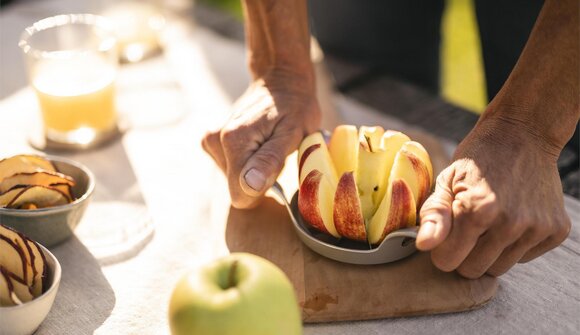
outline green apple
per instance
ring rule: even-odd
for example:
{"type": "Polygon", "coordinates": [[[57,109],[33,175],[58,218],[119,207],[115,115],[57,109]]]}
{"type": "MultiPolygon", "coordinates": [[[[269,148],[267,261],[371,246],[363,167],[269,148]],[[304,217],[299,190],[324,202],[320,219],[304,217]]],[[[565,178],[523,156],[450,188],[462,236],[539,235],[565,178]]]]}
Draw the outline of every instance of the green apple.
{"type": "Polygon", "coordinates": [[[222,335],[293,335],[302,333],[301,317],[293,287],[286,275],[271,262],[258,256],[246,253],[233,253],[187,274],[178,282],[173,292],[169,307],[169,322],[172,334],[177,335],[187,334],[222,335]]]}

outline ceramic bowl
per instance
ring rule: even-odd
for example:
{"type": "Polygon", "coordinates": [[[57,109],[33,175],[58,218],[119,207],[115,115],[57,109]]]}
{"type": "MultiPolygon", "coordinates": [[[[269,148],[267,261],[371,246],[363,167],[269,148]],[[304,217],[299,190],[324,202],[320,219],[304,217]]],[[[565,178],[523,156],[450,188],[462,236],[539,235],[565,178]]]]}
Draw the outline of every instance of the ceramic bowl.
{"type": "Polygon", "coordinates": [[[65,205],[31,210],[19,209],[0,208],[0,224],[10,227],[22,233],[31,239],[47,247],[51,247],[69,238],[80,221],[89,203],[95,187],[95,178],[88,168],[77,162],[63,158],[51,156],[45,157],[52,162],[58,171],[71,177],[75,180],[76,185],[71,188],[76,200],[71,203],[65,205]]]}
{"type": "Polygon", "coordinates": [[[6,307],[0,307],[0,333],[8,335],[24,335],[33,334],[40,325],[45,319],[51,309],[58,290],[61,278],[61,268],[60,264],[54,255],[40,244],[40,247],[45,256],[47,264],[48,270],[47,278],[48,288],[42,295],[22,305],[6,307]]]}

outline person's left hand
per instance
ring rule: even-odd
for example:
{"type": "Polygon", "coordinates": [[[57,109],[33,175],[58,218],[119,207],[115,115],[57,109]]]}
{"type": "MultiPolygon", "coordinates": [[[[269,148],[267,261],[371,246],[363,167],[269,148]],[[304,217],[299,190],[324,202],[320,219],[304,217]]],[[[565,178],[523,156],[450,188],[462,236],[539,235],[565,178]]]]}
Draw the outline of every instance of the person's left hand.
{"type": "Polygon", "coordinates": [[[454,156],[454,162],[439,175],[434,192],[425,203],[420,212],[421,226],[417,239],[417,248],[424,251],[431,250],[431,257],[435,266],[444,271],[456,271],[466,278],[477,278],[486,273],[495,276],[503,274],[518,262],[527,262],[558,246],[568,235],[571,224],[563,206],[563,194],[556,163],[560,149],[549,145],[539,137],[526,131],[525,127],[498,120],[488,120],[480,123],[458,147],[454,156]]]}

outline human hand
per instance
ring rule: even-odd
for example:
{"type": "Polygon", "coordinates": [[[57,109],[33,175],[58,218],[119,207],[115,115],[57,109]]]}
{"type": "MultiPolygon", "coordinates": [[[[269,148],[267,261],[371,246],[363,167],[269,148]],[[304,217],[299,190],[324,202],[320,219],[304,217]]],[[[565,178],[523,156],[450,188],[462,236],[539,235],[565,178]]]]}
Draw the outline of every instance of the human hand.
{"type": "Polygon", "coordinates": [[[286,156],[296,149],[303,137],[319,129],[321,115],[315,95],[314,87],[305,78],[294,78],[286,74],[274,74],[253,82],[248,89],[234,104],[231,117],[221,129],[209,132],[203,137],[202,145],[205,151],[209,153],[227,177],[232,204],[236,208],[248,208],[256,206],[264,193],[272,186],[284,165],[286,156]]]}
{"type": "Polygon", "coordinates": [[[458,147],[454,156],[454,162],[439,175],[434,193],[430,196],[421,209],[421,226],[417,239],[417,248],[424,251],[431,250],[431,257],[435,266],[444,271],[456,271],[466,278],[477,278],[486,273],[495,276],[505,273],[515,264],[529,261],[557,246],[568,236],[571,224],[563,206],[563,194],[556,163],[561,148],[550,145],[537,134],[530,134],[524,125],[507,121],[483,119],[458,147]]]}

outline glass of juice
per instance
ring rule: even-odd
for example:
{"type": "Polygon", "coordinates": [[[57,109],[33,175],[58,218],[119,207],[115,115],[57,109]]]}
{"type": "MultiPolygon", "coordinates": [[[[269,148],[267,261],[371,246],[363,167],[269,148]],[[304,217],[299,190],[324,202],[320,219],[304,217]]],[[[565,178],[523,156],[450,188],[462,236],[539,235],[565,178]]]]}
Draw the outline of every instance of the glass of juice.
{"type": "Polygon", "coordinates": [[[100,144],[114,137],[117,133],[117,115],[115,105],[115,81],[118,65],[118,59],[115,34],[110,23],[106,18],[90,14],[69,14],[53,16],[39,21],[24,30],[19,44],[25,55],[30,82],[37,96],[42,116],[46,142],[56,144],[60,147],[87,148],[100,144]]]}

